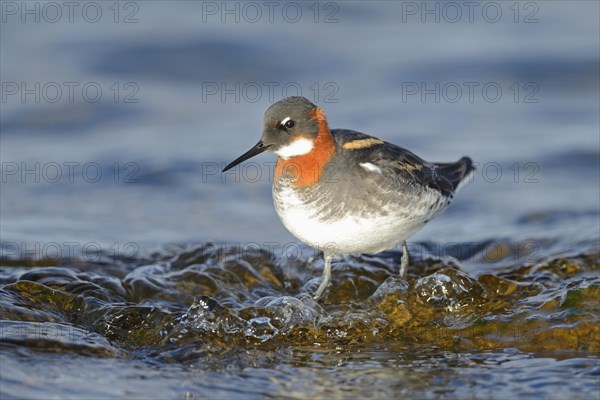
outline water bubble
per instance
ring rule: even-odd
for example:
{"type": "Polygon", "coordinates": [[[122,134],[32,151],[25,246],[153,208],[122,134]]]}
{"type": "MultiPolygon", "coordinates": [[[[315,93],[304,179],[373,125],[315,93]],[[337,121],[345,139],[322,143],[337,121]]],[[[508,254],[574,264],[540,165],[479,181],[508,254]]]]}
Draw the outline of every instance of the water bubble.
{"type": "Polygon", "coordinates": [[[256,317],[258,318],[253,318],[247,321],[246,327],[244,331],[245,336],[255,338],[263,342],[271,339],[276,336],[280,331],[272,325],[270,317],[256,317]]]}
{"type": "Polygon", "coordinates": [[[303,324],[315,324],[318,317],[323,311],[322,307],[311,298],[307,297],[302,300],[289,296],[284,296],[280,297],[266,297],[259,299],[255,304],[272,310],[274,318],[284,331],[289,331],[295,326],[303,324]]]}
{"type": "Polygon", "coordinates": [[[443,269],[431,275],[420,279],[416,282],[414,287],[418,300],[438,308],[444,308],[448,311],[455,312],[477,304],[486,298],[486,294],[484,289],[479,282],[473,279],[463,272],[453,268],[443,268],[443,269]]]}

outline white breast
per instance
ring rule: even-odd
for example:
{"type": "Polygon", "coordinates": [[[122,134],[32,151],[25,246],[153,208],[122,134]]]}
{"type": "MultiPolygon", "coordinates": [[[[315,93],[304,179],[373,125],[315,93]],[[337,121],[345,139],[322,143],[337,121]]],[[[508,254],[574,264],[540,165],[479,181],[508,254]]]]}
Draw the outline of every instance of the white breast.
{"type": "Polygon", "coordinates": [[[300,240],[309,245],[333,254],[344,253],[374,253],[393,248],[418,230],[424,225],[425,221],[441,211],[439,207],[431,209],[430,205],[438,203],[439,195],[433,191],[429,194],[421,197],[417,204],[408,204],[404,207],[400,207],[396,204],[391,209],[386,209],[388,215],[382,215],[378,213],[362,217],[347,215],[340,219],[322,220],[315,209],[306,205],[291,186],[281,188],[278,192],[273,192],[275,206],[279,216],[285,227],[300,240]]]}

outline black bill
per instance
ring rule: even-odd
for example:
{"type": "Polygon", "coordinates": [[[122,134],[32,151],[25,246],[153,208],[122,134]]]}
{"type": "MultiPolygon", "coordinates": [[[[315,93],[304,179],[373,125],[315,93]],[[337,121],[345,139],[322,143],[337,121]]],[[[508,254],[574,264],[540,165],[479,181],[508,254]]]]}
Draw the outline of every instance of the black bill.
{"type": "Polygon", "coordinates": [[[261,140],[257,144],[248,151],[227,165],[221,172],[224,172],[230,169],[244,161],[267,150],[271,146],[265,146],[261,140]]]}

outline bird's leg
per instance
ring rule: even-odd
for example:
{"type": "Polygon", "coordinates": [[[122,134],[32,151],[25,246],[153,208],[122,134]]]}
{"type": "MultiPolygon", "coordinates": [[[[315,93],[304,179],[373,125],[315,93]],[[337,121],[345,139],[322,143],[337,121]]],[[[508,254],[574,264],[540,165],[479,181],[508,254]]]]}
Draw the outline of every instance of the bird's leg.
{"type": "Polygon", "coordinates": [[[325,263],[322,275],[321,282],[315,294],[314,299],[316,301],[318,301],[324,292],[330,281],[331,275],[331,265],[332,255],[324,255],[325,263]]]}
{"type": "Polygon", "coordinates": [[[406,241],[403,241],[402,246],[403,253],[402,255],[399,276],[403,280],[406,276],[410,258],[409,251],[407,246],[406,241]]]}

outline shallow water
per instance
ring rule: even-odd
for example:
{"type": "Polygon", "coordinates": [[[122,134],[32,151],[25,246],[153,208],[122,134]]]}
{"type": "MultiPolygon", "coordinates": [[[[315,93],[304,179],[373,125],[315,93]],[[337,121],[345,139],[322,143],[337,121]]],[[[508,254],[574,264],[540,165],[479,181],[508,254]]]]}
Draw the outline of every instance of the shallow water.
{"type": "Polygon", "coordinates": [[[295,24],[280,16],[254,23],[206,13],[213,2],[122,2],[117,24],[109,3],[100,3],[102,18],[93,24],[76,12],[73,20],[46,21],[3,8],[2,36],[1,179],[0,362],[2,398],[404,398],[598,398],[600,394],[600,273],[600,240],[599,5],[595,2],[521,2],[516,23],[513,4],[498,2],[503,16],[493,24],[476,12],[473,22],[409,14],[407,7],[424,7],[422,2],[357,2],[321,3],[318,24],[309,3],[301,3],[303,18],[295,24]],[[450,161],[469,154],[479,165],[477,172],[446,213],[409,240],[412,262],[406,283],[395,278],[401,253],[395,250],[376,255],[348,255],[333,262],[333,284],[319,305],[309,298],[318,285],[323,262],[321,254],[298,243],[277,220],[269,191],[274,159],[266,154],[223,175],[218,170],[258,141],[264,109],[284,95],[282,87],[295,88],[325,109],[332,127],[353,128],[399,144],[432,161],[450,161]],[[70,102],[65,84],[100,86],[103,95],[95,103],[78,90],[70,102]],[[34,94],[7,94],[13,83],[33,88],[34,94]],[[502,88],[497,101],[478,89],[487,85],[502,88]],[[52,102],[54,83],[63,88],[62,98],[52,102]],[[406,92],[424,85],[436,93],[406,92]],[[478,87],[471,100],[466,89],[470,83],[478,87]],[[332,10],[337,22],[323,23],[332,10]],[[462,96],[454,101],[455,87],[462,88],[462,96]],[[123,23],[132,11],[137,22],[123,23]]]}
{"type": "MultiPolygon", "coordinates": [[[[333,285],[319,305],[310,296],[318,284],[318,271],[311,260],[278,257],[270,252],[208,244],[171,249],[144,259],[111,260],[107,255],[102,261],[52,266],[24,266],[8,262],[2,270],[3,393],[8,397],[41,397],[50,392],[58,398],[138,397],[159,398],[335,397],[494,398],[534,397],[553,398],[590,398],[598,391],[600,338],[599,318],[600,284],[598,253],[529,264],[512,263],[493,274],[468,274],[459,267],[461,260],[435,257],[426,250],[428,243],[417,246],[424,258],[416,258],[406,282],[396,277],[400,253],[390,251],[380,256],[348,256],[334,263],[333,285]]],[[[484,247],[472,254],[485,264],[484,247]]]]}

